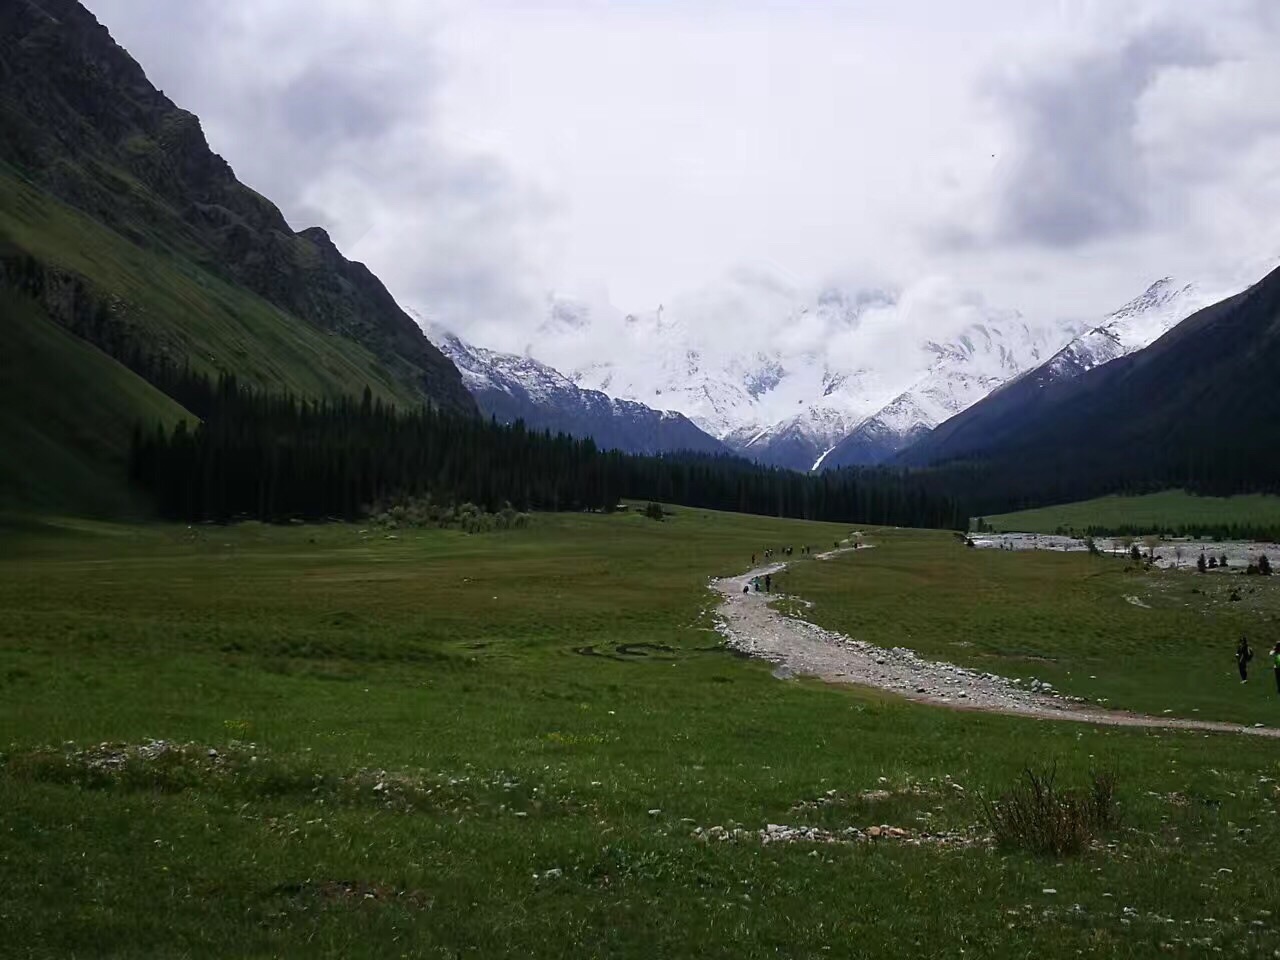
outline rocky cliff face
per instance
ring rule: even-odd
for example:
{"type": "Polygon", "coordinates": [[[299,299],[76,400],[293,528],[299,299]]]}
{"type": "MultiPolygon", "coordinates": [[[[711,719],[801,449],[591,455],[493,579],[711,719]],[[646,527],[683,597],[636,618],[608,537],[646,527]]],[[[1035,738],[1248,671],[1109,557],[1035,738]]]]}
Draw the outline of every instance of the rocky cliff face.
{"type": "Polygon", "coordinates": [[[417,396],[446,408],[474,412],[475,406],[456,369],[427,339],[366,266],[346,260],[320,228],[295,233],[272,203],[238,181],[229,165],[209,148],[198,119],[154,88],[140,67],[77,0],[7,0],[0,4],[0,159],[27,181],[93,217],[133,243],[187,258],[322,330],[348,338],[366,347],[388,371],[417,396]]]}

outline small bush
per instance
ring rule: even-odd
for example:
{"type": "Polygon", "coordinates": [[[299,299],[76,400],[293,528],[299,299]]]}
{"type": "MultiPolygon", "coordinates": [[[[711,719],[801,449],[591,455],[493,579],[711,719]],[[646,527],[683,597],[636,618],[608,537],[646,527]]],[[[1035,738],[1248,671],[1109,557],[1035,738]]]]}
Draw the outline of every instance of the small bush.
{"type": "Polygon", "coordinates": [[[1113,772],[1091,773],[1088,787],[1081,789],[1062,789],[1056,783],[1056,766],[1040,772],[1028,768],[1014,786],[995,800],[982,799],[984,818],[1000,846],[1025,849],[1035,853],[1059,856],[1077,853],[1086,848],[1099,834],[1117,825],[1116,778],[1113,772]]]}
{"type": "Polygon", "coordinates": [[[647,518],[658,521],[662,521],[665,515],[664,510],[661,504],[656,502],[649,502],[645,509],[644,514],[647,518]]]}

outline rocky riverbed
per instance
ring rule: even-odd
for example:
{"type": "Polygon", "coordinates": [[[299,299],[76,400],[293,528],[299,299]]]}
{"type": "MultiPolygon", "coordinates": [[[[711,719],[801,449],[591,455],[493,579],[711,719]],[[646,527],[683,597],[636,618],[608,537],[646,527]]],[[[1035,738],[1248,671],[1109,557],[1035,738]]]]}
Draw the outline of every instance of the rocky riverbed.
{"type": "MultiPolygon", "coordinates": [[[[1162,569],[1195,569],[1200,553],[1220,559],[1226,557],[1229,565],[1209,571],[1216,573],[1242,573],[1261,556],[1265,555],[1274,563],[1280,562],[1280,544],[1268,542],[1240,541],[1216,541],[1185,539],[1166,539],[1154,543],[1155,565],[1162,569]]],[[[1017,551],[1086,552],[1089,546],[1084,539],[1069,536],[1026,533],[973,534],[971,540],[975,548],[1017,551]]],[[[1104,555],[1125,558],[1131,547],[1119,538],[1095,538],[1095,546],[1104,555]]],[[[1140,539],[1135,541],[1145,554],[1149,547],[1140,539]]]]}
{"type": "MultiPolygon", "coordinates": [[[[775,675],[782,679],[797,676],[811,676],[833,682],[854,683],[883,689],[910,699],[951,707],[1112,725],[1174,728],[1280,737],[1280,728],[1246,727],[1235,724],[1138,715],[1087,704],[1082,698],[1062,695],[1049,684],[1030,678],[1008,677],[923,658],[905,647],[883,648],[789,616],[771,606],[782,596],[747,590],[753,580],[782,572],[788,565],[778,562],[735,577],[713,579],[710,586],[723,596],[717,628],[731,648],[776,664],[775,675]]],[[[820,555],[818,562],[855,551],[849,550],[820,555]]]]}

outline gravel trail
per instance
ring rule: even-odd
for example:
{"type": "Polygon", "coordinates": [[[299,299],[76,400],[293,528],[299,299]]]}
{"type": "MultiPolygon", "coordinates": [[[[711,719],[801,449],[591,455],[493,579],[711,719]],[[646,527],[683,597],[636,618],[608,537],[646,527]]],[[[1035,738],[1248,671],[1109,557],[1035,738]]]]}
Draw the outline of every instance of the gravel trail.
{"type": "MultiPolygon", "coordinates": [[[[723,596],[718,628],[732,648],[776,664],[775,677],[812,676],[831,682],[858,684],[887,690],[911,700],[954,708],[1106,725],[1244,734],[1280,738],[1280,728],[1144,715],[1100,708],[1060,695],[1044,684],[1033,690],[1006,677],[941,662],[925,660],[906,648],[886,649],[830,631],[771,609],[768,604],[782,595],[743,591],[755,579],[785,571],[787,563],[772,563],[736,577],[712,579],[711,586],[723,596]]],[[[821,562],[854,550],[841,549],[816,556],[821,562]]]]}

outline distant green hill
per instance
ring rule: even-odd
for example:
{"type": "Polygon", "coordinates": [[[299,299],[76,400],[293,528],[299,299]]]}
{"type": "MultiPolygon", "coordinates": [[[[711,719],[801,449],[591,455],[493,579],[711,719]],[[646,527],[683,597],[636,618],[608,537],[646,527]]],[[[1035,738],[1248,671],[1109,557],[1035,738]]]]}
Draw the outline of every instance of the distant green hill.
{"type": "Polygon", "coordinates": [[[1109,496],[1081,502],[1064,504],[983,518],[986,525],[997,532],[1026,532],[1051,534],[1060,530],[1081,532],[1137,529],[1149,532],[1208,530],[1235,527],[1250,530],[1280,530],[1280,497],[1272,495],[1243,495],[1225,498],[1191,495],[1179,489],[1141,496],[1109,496]]]}
{"type": "MultiPolygon", "coordinates": [[[[120,364],[142,371],[159,360],[209,373],[232,372],[244,383],[319,398],[371,391],[385,400],[473,413],[477,410],[454,365],[432,345],[368,268],[345,259],[320,228],[294,232],[274,205],[238,181],[230,167],[208,148],[197,118],[171,103],[87,10],[75,0],[16,0],[0,4],[0,320],[6,335],[7,370],[24,354],[34,366],[25,382],[5,383],[5,426],[0,438],[6,500],[85,508],[83,474],[101,467],[103,490],[118,482],[116,453],[126,447],[133,422],[165,412],[165,403],[120,364]],[[48,389],[36,404],[19,402],[42,377],[65,389],[48,389]],[[27,458],[22,443],[37,437],[46,455],[27,458]],[[92,399],[107,416],[86,418],[83,404],[92,399]],[[102,435],[63,426],[95,423],[102,435]],[[71,377],[101,378],[101,383],[71,383],[71,377]],[[55,476],[62,468],[81,479],[55,476]]],[[[124,496],[92,497],[97,509],[124,496]]]]}

